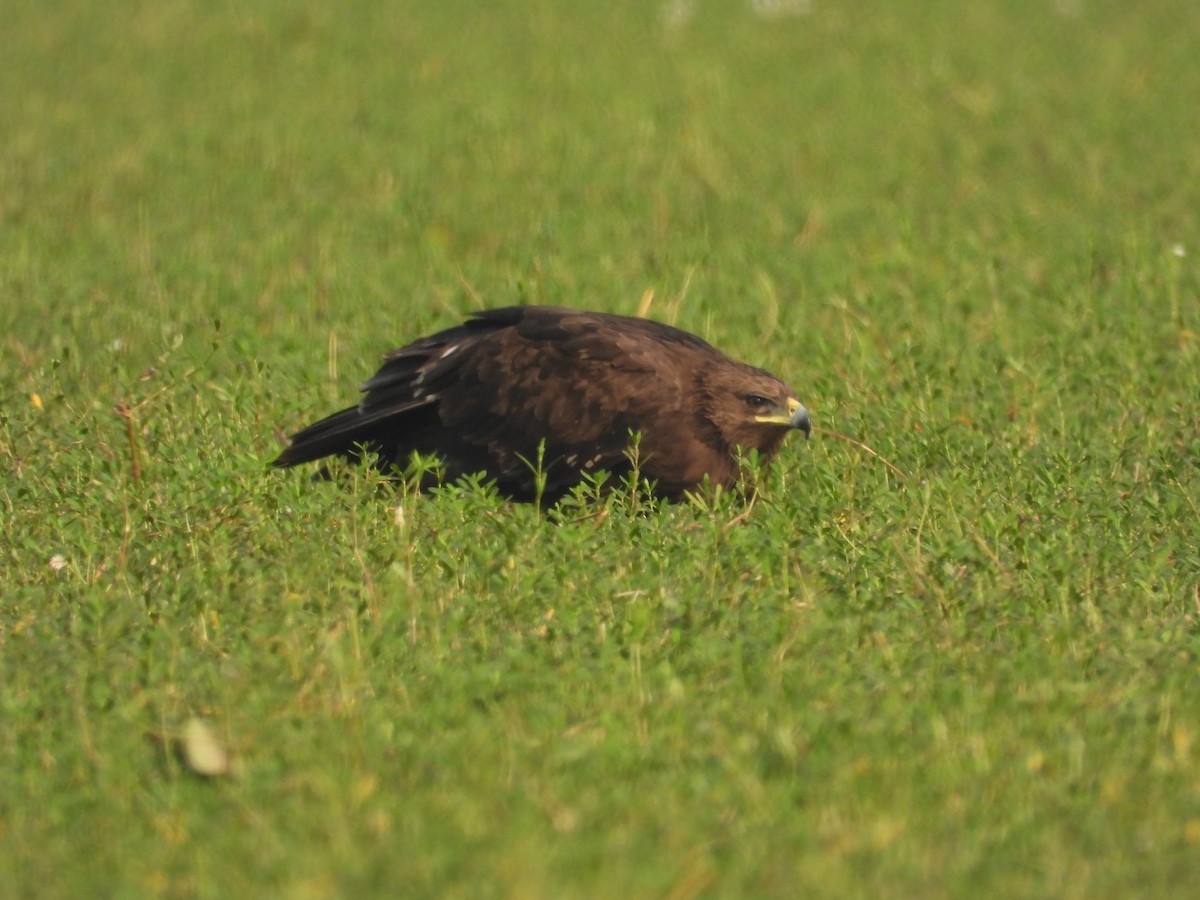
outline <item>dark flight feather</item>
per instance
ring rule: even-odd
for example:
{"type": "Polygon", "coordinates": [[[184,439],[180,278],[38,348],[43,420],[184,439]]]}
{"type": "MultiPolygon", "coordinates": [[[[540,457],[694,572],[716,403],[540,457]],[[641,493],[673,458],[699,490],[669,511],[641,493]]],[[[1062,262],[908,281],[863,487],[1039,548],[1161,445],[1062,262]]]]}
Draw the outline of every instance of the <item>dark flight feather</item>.
{"type": "Polygon", "coordinates": [[[532,466],[544,441],[542,499],[554,501],[589,474],[605,470],[619,477],[630,471],[630,433],[639,433],[638,459],[642,476],[654,482],[659,495],[675,499],[705,483],[732,487],[738,480],[737,450],[756,450],[765,461],[775,455],[790,428],[809,432],[809,416],[790,387],[765,371],[732,360],[695,335],[651,320],[531,305],[479,312],[464,323],[385,354],[383,366],[362,387],[362,403],[334,414],[296,433],[272,465],[284,468],[334,455],[358,459],[364,447],[385,468],[406,468],[414,452],[442,459],[446,481],[484,471],[503,494],[518,500],[533,500],[537,494],[532,466]]]}

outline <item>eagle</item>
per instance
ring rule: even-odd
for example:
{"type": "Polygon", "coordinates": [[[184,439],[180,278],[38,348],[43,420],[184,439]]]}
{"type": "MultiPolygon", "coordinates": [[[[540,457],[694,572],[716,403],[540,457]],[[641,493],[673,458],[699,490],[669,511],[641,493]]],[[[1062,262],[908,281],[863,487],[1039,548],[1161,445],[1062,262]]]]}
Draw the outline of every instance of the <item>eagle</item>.
{"type": "Polygon", "coordinates": [[[441,473],[424,475],[421,488],[481,473],[512,500],[556,502],[586,479],[619,480],[635,469],[659,497],[674,501],[706,487],[734,488],[741,482],[742,458],[753,450],[764,463],[774,457],[790,430],[810,431],[809,414],[788,385],[770,373],[732,359],[691,333],[649,319],[544,306],[520,306],[476,312],[463,323],[386,353],[381,368],[361,387],[362,401],[298,431],[271,465],[288,467],[332,456],[374,461],[383,471],[403,472],[417,454],[440,459],[441,473]]]}

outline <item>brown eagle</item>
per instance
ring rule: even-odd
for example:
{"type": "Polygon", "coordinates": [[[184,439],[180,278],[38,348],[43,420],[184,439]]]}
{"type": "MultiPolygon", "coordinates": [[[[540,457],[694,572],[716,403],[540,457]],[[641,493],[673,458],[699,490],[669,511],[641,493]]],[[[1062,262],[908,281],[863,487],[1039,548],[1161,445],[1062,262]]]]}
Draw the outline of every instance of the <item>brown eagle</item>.
{"type": "Polygon", "coordinates": [[[484,472],[504,495],[514,499],[555,501],[591,473],[607,472],[619,479],[632,469],[631,434],[640,435],[636,456],[638,468],[660,496],[675,500],[705,484],[733,487],[739,478],[738,453],[754,450],[765,461],[775,455],[789,430],[810,431],[809,415],[789,386],[767,372],[730,359],[694,334],[646,319],[549,307],[521,306],[474,313],[467,322],[387,353],[379,371],[362,386],[363,400],[298,432],[272,465],[286,467],[334,455],[355,459],[376,456],[381,467],[405,469],[414,453],[441,458],[444,480],[484,472]],[[540,458],[541,486],[535,477],[540,458]]]}

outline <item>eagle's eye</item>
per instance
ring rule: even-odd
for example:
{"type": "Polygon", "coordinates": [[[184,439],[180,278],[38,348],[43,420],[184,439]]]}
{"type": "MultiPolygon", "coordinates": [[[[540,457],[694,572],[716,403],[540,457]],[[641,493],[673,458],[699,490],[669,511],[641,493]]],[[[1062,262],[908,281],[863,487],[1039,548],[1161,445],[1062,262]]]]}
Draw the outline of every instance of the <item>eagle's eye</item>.
{"type": "Polygon", "coordinates": [[[752,410],[759,411],[770,406],[772,402],[767,398],[757,394],[749,394],[744,398],[747,406],[752,410]]]}

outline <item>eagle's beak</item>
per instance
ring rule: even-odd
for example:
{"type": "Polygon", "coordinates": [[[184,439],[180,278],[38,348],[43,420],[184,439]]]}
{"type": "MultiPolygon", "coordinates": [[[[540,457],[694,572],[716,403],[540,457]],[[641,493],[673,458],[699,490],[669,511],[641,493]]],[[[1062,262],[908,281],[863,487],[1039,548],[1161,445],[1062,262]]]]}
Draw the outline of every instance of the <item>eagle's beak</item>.
{"type": "Polygon", "coordinates": [[[790,427],[803,431],[806,439],[809,437],[811,430],[811,424],[809,414],[805,407],[798,402],[800,401],[793,399],[789,399],[788,404],[788,411],[790,415],[790,427]]]}
{"type": "Polygon", "coordinates": [[[768,415],[756,417],[756,421],[765,424],[773,424],[802,430],[807,438],[811,430],[811,425],[808,411],[796,399],[788,399],[787,404],[787,415],[768,415]]]}

